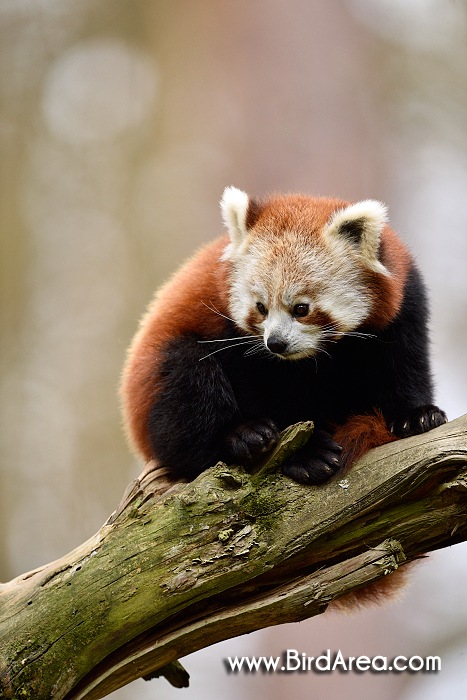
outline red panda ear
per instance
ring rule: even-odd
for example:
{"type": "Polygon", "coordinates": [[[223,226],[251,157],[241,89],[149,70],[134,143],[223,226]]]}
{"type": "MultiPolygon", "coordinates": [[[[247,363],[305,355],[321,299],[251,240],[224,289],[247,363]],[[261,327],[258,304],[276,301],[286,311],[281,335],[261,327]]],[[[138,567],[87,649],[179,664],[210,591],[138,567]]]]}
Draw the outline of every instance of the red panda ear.
{"type": "Polygon", "coordinates": [[[339,210],[332,216],[325,230],[325,234],[328,239],[343,239],[356,246],[359,250],[367,265],[376,271],[388,274],[387,270],[379,260],[379,253],[381,233],[387,221],[387,210],[385,205],[375,200],[365,200],[339,210]]]}
{"type": "Polygon", "coordinates": [[[247,219],[250,202],[250,199],[247,193],[231,186],[225,189],[220,203],[223,221],[228,230],[231,241],[224,252],[223,259],[229,259],[238,251],[246,239],[248,234],[247,219]]]}

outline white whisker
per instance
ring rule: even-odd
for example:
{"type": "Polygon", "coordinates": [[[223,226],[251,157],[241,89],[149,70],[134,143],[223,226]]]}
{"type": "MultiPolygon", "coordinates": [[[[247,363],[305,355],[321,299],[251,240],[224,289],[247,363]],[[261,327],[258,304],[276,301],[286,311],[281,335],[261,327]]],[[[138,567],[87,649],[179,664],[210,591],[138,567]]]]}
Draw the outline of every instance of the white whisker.
{"type": "Polygon", "coordinates": [[[246,344],[250,344],[255,341],[252,340],[252,339],[248,339],[243,342],[238,343],[234,343],[226,347],[223,347],[219,348],[208,354],[199,359],[199,361],[203,360],[211,356],[212,355],[222,351],[233,347],[237,347],[240,345],[246,344]]]}
{"type": "Polygon", "coordinates": [[[235,323],[235,321],[231,318],[222,313],[213,306],[210,306],[203,301],[201,301],[202,304],[211,311],[224,318],[227,320],[232,321],[230,322],[235,323]]]}
{"type": "Polygon", "coordinates": [[[328,357],[332,359],[332,358],[331,354],[324,349],[325,348],[320,347],[319,349],[318,347],[318,351],[323,353],[328,356],[328,357]]]}
{"type": "Polygon", "coordinates": [[[261,338],[263,336],[246,335],[242,335],[244,336],[232,337],[223,338],[217,339],[203,340],[199,340],[196,342],[200,343],[223,342],[227,342],[231,341],[251,339],[254,340],[258,338],[261,338]]]}
{"type": "Polygon", "coordinates": [[[341,335],[357,337],[360,338],[372,338],[374,339],[378,337],[374,334],[361,332],[356,332],[348,331],[350,332],[345,332],[341,335]]]}
{"type": "Polygon", "coordinates": [[[262,354],[269,355],[271,354],[269,350],[265,347],[263,343],[259,341],[255,341],[252,345],[252,347],[245,351],[244,356],[249,356],[262,354]]]}

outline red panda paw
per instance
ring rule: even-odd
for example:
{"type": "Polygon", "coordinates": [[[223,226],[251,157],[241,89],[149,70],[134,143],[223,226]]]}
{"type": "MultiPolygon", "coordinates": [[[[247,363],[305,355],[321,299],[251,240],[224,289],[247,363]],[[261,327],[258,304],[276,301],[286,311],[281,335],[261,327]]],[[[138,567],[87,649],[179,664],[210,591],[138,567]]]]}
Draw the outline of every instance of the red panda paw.
{"type": "Polygon", "coordinates": [[[296,481],[305,484],[320,484],[326,482],[338,472],[341,468],[341,459],[342,447],[334,441],[330,434],[323,430],[315,430],[315,431],[307,444],[282,465],[282,472],[296,481]]]}
{"type": "Polygon", "coordinates": [[[251,419],[238,425],[230,432],[225,440],[225,453],[227,461],[242,465],[249,465],[259,460],[277,444],[279,432],[275,423],[270,419],[251,419]]]}
{"type": "Polygon", "coordinates": [[[416,408],[407,415],[398,418],[388,425],[390,430],[395,436],[402,438],[423,433],[441,425],[447,422],[447,417],[444,411],[433,405],[427,405],[416,408]]]}

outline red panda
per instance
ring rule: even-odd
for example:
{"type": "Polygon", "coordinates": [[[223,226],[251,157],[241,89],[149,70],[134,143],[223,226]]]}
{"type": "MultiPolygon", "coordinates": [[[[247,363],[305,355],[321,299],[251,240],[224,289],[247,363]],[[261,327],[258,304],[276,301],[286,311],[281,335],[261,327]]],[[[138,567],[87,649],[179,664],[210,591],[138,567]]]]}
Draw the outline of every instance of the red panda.
{"type": "Polygon", "coordinates": [[[387,223],[386,207],[371,199],[352,204],[338,199],[283,194],[259,201],[231,186],[224,191],[220,206],[228,233],[204,247],[157,292],[130,347],[124,371],[121,392],[125,424],[131,443],[142,457],[166,468],[174,480],[190,480],[218,461],[247,465],[263,457],[276,443],[280,430],[298,421],[313,420],[316,429],[308,443],[282,466],[283,473],[304,484],[322,484],[372,447],[435,427],[447,421],[444,412],[433,404],[427,331],[428,308],[423,281],[407,249],[387,223]]]}

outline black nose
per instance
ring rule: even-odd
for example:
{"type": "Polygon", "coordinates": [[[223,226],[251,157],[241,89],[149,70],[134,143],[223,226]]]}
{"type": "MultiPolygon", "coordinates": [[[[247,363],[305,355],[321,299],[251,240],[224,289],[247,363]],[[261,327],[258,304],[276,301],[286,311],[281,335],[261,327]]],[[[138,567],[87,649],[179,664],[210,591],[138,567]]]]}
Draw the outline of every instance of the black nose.
{"type": "Polygon", "coordinates": [[[268,339],[266,344],[269,350],[274,353],[279,354],[283,353],[287,347],[287,342],[280,337],[271,335],[268,339]]]}

